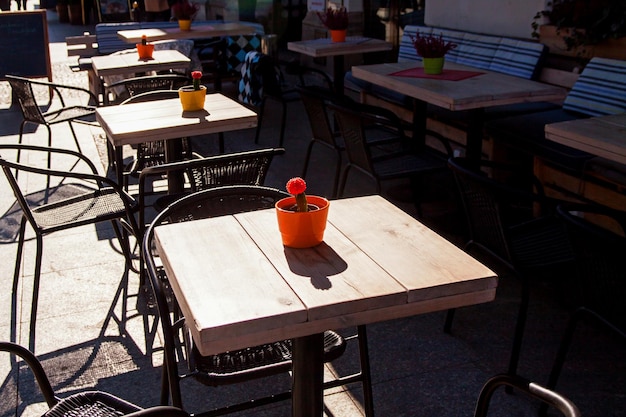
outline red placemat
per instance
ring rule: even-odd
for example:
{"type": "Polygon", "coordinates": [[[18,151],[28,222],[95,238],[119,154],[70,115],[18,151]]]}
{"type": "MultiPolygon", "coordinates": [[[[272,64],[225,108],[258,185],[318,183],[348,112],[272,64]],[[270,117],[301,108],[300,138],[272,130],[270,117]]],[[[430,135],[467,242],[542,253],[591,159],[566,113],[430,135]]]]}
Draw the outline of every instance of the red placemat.
{"type": "Polygon", "coordinates": [[[454,70],[444,69],[442,73],[437,75],[425,74],[422,67],[418,67],[400,71],[389,74],[391,76],[395,76],[415,78],[421,78],[436,79],[453,81],[457,81],[462,80],[483,74],[483,72],[468,71],[460,70],[454,70]]]}

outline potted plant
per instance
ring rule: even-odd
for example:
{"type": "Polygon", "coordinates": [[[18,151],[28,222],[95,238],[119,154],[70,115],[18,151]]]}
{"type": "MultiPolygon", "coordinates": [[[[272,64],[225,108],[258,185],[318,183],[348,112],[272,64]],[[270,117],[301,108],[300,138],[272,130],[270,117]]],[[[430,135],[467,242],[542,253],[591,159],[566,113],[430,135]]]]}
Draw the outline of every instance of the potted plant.
{"type": "Polygon", "coordinates": [[[183,111],[196,111],[203,110],[206,96],[206,86],[201,85],[202,72],[198,71],[193,71],[191,74],[193,81],[193,85],[180,87],[178,91],[183,111]]]}
{"type": "Polygon", "coordinates": [[[286,185],[286,189],[293,196],[279,200],[275,205],[277,216],[278,226],[284,246],[294,248],[306,248],[319,245],[323,240],[327,219],[330,202],[325,198],[317,196],[308,196],[305,194],[306,184],[302,178],[296,177],[289,180],[286,185]]]}
{"type": "Polygon", "coordinates": [[[198,3],[193,3],[188,0],[177,0],[172,6],[172,16],[178,21],[180,30],[190,30],[191,22],[197,13],[200,7],[198,3]]]}
{"type": "Polygon", "coordinates": [[[626,58],[626,13],[626,3],[622,0],[554,0],[548,3],[549,8],[537,12],[532,23],[532,36],[538,38],[554,52],[564,55],[577,56],[587,58],[594,56],[622,59],[626,58]]]}
{"type": "Polygon", "coordinates": [[[411,36],[411,40],[415,49],[417,54],[422,57],[423,63],[424,73],[436,75],[442,73],[444,64],[445,56],[449,51],[457,47],[455,43],[444,40],[442,34],[438,36],[432,34],[424,35],[417,32],[415,36],[411,36]]]}
{"type": "Polygon", "coordinates": [[[318,12],[317,15],[324,26],[330,31],[331,39],[334,42],[344,42],[346,37],[347,29],[349,24],[348,13],[345,7],[335,8],[328,7],[323,13],[318,12]]]}
{"type": "Polygon", "coordinates": [[[153,54],[154,48],[154,44],[147,43],[147,39],[146,34],[142,35],[141,43],[136,44],[136,46],[138,53],[140,59],[151,59],[153,54]]]}

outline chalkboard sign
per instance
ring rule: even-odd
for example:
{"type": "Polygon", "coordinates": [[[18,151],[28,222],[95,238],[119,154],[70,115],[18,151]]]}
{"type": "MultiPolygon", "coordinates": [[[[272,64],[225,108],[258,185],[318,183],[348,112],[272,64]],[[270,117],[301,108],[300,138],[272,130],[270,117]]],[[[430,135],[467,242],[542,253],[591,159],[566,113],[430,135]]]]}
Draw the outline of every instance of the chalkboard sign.
{"type": "Polygon", "coordinates": [[[42,78],[46,77],[51,81],[52,77],[48,39],[48,34],[46,10],[35,10],[33,11],[7,12],[0,13],[0,79],[5,79],[5,75],[17,75],[32,78],[42,78]]]}

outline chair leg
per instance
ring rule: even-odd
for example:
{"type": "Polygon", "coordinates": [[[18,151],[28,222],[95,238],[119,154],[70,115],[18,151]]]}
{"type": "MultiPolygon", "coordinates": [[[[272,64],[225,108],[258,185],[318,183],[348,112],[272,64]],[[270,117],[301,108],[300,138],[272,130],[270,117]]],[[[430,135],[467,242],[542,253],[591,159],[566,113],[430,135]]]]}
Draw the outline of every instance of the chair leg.
{"type": "Polygon", "coordinates": [[[19,279],[25,236],[25,228],[27,219],[23,215],[20,226],[18,242],[12,287],[12,297],[10,341],[14,343],[18,343],[17,336],[17,295],[19,284],[19,279]]]}
{"type": "MultiPolygon", "coordinates": [[[[511,375],[516,375],[520,355],[527,316],[530,294],[530,285],[524,277],[520,277],[522,280],[522,292],[516,325],[511,355],[509,363],[508,374],[511,375]]],[[[509,393],[511,390],[507,390],[509,393]]]]}
{"type": "Polygon", "coordinates": [[[303,166],[302,175],[301,173],[302,178],[306,179],[306,176],[310,159],[312,152],[313,145],[315,144],[315,140],[313,139],[309,142],[305,156],[304,164],[303,166]]]}
{"type": "Polygon", "coordinates": [[[369,349],[367,339],[366,325],[361,325],[357,327],[359,348],[363,390],[364,398],[364,408],[366,417],[374,417],[374,410],[373,395],[371,377],[371,370],[369,360],[369,349]]]}
{"type": "Polygon", "coordinates": [[[74,139],[79,153],[82,153],[82,151],[76,134],[72,123],[70,120],[68,123],[74,139]]]}
{"type": "Polygon", "coordinates": [[[39,291],[41,274],[41,272],[43,245],[43,236],[37,233],[36,240],[37,244],[35,269],[34,274],[32,298],[30,323],[29,344],[29,349],[31,352],[35,352],[36,315],[37,317],[39,291]]]}
{"type": "Polygon", "coordinates": [[[449,309],[446,314],[444,326],[444,332],[448,334],[452,333],[451,332],[451,329],[456,309],[449,309]]]}
{"type": "Polygon", "coordinates": [[[283,101],[282,104],[281,128],[280,132],[279,141],[279,147],[283,147],[285,130],[286,126],[287,105],[287,103],[283,101]]]}
{"type": "Polygon", "coordinates": [[[344,189],[347,181],[348,176],[350,169],[350,165],[347,165],[343,172],[343,173],[340,180],[338,193],[337,197],[339,198],[343,196],[344,189]]]}
{"type": "Polygon", "coordinates": [[[337,198],[337,194],[338,190],[340,174],[341,170],[341,163],[342,159],[341,154],[341,150],[337,149],[336,157],[336,165],[333,184],[333,190],[331,196],[332,200],[333,199],[337,198]]]}

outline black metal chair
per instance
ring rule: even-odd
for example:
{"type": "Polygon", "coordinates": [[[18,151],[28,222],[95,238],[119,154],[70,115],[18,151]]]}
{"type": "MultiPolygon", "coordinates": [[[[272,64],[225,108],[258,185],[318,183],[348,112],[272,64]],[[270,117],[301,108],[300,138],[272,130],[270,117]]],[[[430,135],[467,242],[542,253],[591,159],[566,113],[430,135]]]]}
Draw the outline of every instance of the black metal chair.
{"type": "Polygon", "coordinates": [[[413,191],[417,212],[421,214],[419,186],[419,180],[422,175],[446,170],[446,160],[452,154],[452,150],[447,140],[440,136],[436,136],[446,150],[447,156],[429,148],[418,150],[411,150],[400,119],[390,111],[379,107],[359,105],[347,105],[335,103],[330,103],[329,108],[334,112],[345,146],[348,162],[342,174],[339,187],[338,195],[342,197],[350,172],[354,169],[364,174],[375,181],[377,194],[381,192],[381,181],[405,178],[412,180],[413,191]],[[377,156],[373,155],[372,148],[367,144],[372,142],[371,134],[378,135],[383,131],[387,132],[384,140],[378,141],[379,145],[387,141],[391,143],[401,142],[405,146],[401,150],[377,156]]]}
{"type": "MultiPolygon", "coordinates": [[[[122,90],[125,93],[114,93],[117,101],[122,101],[134,96],[147,92],[161,90],[177,90],[181,87],[192,83],[192,81],[187,75],[171,73],[169,74],[161,74],[128,78],[110,84],[104,83],[103,85],[105,92],[122,90]]],[[[109,93],[104,94],[105,100],[104,105],[112,104],[109,99],[109,93]]]]}
{"type": "MultiPolygon", "coordinates": [[[[9,342],[0,342],[0,351],[7,352],[20,358],[25,362],[35,378],[39,390],[43,396],[49,408],[44,415],[48,417],[62,417],[66,416],[79,417],[118,417],[122,416],[141,417],[189,417],[187,413],[178,408],[169,406],[158,406],[144,409],[111,394],[101,391],[87,391],[74,393],[64,398],[59,397],[54,391],[47,375],[41,363],[33,353],[22,346],[9,342]]],[[[17,367],[17,361],[11,361],[17,367]]]]}
{"type": "MultiPolygon", "coordinates": [[[[144,142],[137,144],[136,152],[136,156],[130,163],[125,166],[123,184],[125,189],[128,190],[129,182],[130,177],[138,178],[144,168],[161,165],[166,163],[165,150],[165,140],[154,141],[144,142]]],[[[152,90],[133,95],[124,101],[119,105],[165,99],[178,98],[178,91],[169,89],[171,90],[152,90]]],[[[182,154],[184,159],[189,159],[200,156],[193,154],[191,142],[188,137],[181,138],[183,151],[182,154]]],[[[133,91],[140,91],[137,88],[133,91]]],[[[175,85],[172,82],[171,86],[175,85]]]]}
{"type": "MultiPolygon", "coordinates": [[[[24,128],[27,123],[42,125],[48,130],[48,146],[52,147],[52,125],[67,122],[71,131],[79,153],[81,149],[72,122],[95,125],[95,109],[98,101],[94,94],[88,90],[78,87],[58,84],[11,75],[5,75],[7,80],[11,86],[12,91],[19,103],[23,118],[20,127],[18,143],[22,144],[22,139],[24,128]],[[47,105],[51,105],[53,93],[58,96],[61,107],[45,111],[39,106],[33,85],[43,90],[48,89],[50,100],[47,105]],[[86,100],[87,105],[70,105],[66,104],[70,94],[78,94],[86,100]]],[[[18,153],[17,161],[21,160],[18,153]]]]}
{"type": "MultiPolygon", "coordinates": [[[[626,212],[620,211],[597,205],[569,203],[557,206],[557,215],[565,226],[573,248],[575,279],[568,285],[573,289],[569,303],[574,306],[561,340],[546,386],[551,389],[555,388],[564,365],[568,351],[573,341],[578,324],[583,321],[587,321],[626,341],[626,268],[622,258],[626,253],[626,212]]],[[[539,413],[544,416],[546,411],[544,406],[539,413]]]]}
{"type": "MultiPolygon", "coordinates": [[[[499,268],[503,267],[519,279],[522,285],[522,291],[508,369],[509,374],[514,375],[517,369],[528,308],[530,293],[530,276],[549,273],[551,268],[557,274],[562,273],[561,268],[572,262],[571,247],[561,224],[554,215],[555,206],[559,202],[545,197],[541,183],[534,177],[517,178],[511,176],[520,171],[512,167],[494,162],[482,161],[477,165],[464,158],[452,158],[447,162],[456,180],[460,200],[465,213],[469,236],[464,249],[469,252],[476,248],[499,268]],[[488,176],[486,171],[490,171],[493,177],[501,177],[502,182],[488,176]]],[[[444,330],[450,334],[455,310],[448,310],[444,330]]]]}
{"type": "MultiPolygon", "coordinates": [[[[126,269],[132,269],[132,261],[127,231],[138,237],[139,229],[133,216],[137,206],[137,202],[116,183],[110,179],[97,174],[97,169],[91,161],[80,153],[71,150],[25,145],[0,145],[0,164],[22,211],[13,282],[13,291],[12,302],[16,303],[17,292],[27,222],[34,229],[37,242],[30,323],[30,350],[34,351],[36,319],[43,246],[43,237],[51,233],[88,224],[110,221],[126,258],[126,269]],[[68,170],[61,170],[31,166],[7,160],[6,155],[10,152],[33,152],[33,160],[38,155],[52,155],[67,162],[68,170]],[[33,183],[37,176],[47,185],[42,198],[33,202],[18,184],[17,175],[21,170],[29,175],[29,182],[33,183]],[[59,199],[55,197],[60,187],[73,187],[70,194],[59,199]],[[76,179],[76,184],[68,183],[72,179],[76,179]]],[[[12,330],[16,325],[15,308],[12,308],[12,330]]]]}
{"type": "MultiPolygon", "coordinates": [[[[189,193],[216,187],[234,185],[249,185],[260,186],[264,185],[270,166],[275,156],[284,154],[285,150],[281,148],[269,148],[200,158],[148,167],[143,170],[139,178],[139,190],[138,194],[139,208],[139,225],[143,228],[146,223],[146,212],[147,208],[146,199],[146,184],[150,178],[158,177],[176,172],[183,173],[189,179],[189,193]]],[[[162,211],[171,203],[181,198],[185,194],[168,194],[158,198],[153,205],[157,212],[162,211]]]]}
{"type": "MultiPolygon", "coordinates": [[[[158,267],[153,247],[154,229],[160,225],[168,222],[191,221],[204,218],[272,208],[276,202],[289,195],[277,189],[258,186],[244,186],[240,185],[203,190],[189,195],[171,204],[155,218],[146,231],[142,247],[149,279],[155,298],[164,337],[164,372],[162,380],[162,404],[168,404],[170,397],[173,405],[183,408],[180,384],[180,380],[191,377],[208,386],[231,384],[288,372],[291,368],[291,340],[286,340],[211,356],[202,356],[194,346],[188,331],[185,331],[185,321],[176,303],[163,268],[158,267]],[[185,359],[188,367],[186,372],[179,374],[178,362],[185,359]]],[[[363,385],[366,415],[373,416],[373,407],[367,343],[365,325],[357,328],[361,372],[326,382],[325,388],[336,387],[360,381],[363,385]]],[[[209,411],[201,415],[220,415],[243,410],[291,398],[290,391],[209,411]]],[[[335,331],[325,331],[325,361],[332,361],[344,353],[347,341],[335,331]]]]}
{"type": "Polygon", "coordinates": [[[580,417],[581,414],[577,406],[564,396],[554,391],[516,375],[511,375],[501,374],[491,378],[486,382],[481,390],[475,409],[474,417],[487,417],[491,399],[498,388],[503,387],[511,388],[541,402],[547,406],[551,406],[559,411],[565,417],[580,417]]]}

